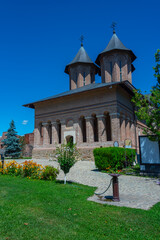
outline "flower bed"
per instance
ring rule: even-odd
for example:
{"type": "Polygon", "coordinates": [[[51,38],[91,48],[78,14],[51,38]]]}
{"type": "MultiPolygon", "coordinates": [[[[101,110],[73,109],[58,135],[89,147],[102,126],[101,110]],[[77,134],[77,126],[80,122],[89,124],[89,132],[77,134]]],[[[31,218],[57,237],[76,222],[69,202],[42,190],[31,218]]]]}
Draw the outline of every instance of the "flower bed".
{"type": "Polygon", "coordinates": [[[20,176],[35,179],[54,180],[55,180],[59,172],[58,169],[55,168],[51,166],[45,166],[45,167],[32,161],[33,160],[23,162],[22,164],[17,163],[14,159],[13,161],[7,162],[4,163],[4,168],[2,168],[2,162],[0,162],[0,173],[5,175],[9,175],[20,176]]]}

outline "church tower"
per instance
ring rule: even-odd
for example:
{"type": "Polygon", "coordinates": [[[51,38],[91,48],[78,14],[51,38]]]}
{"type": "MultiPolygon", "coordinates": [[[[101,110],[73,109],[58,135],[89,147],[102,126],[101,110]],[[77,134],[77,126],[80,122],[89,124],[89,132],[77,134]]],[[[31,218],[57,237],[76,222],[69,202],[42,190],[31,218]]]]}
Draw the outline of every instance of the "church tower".
{"type": "Polygon", "coordinates": [[[113,30],[113,35],[109,43],[105,49],[99,54],[96,60],[96,64],[100,66],[101,70],[101,73],[102,83],[113,82],[118,82],[128,80],[131,84],[132,82],[132,73],[135,69],[132,63],[136,58],[136,57],[132,51],[124,46],[122,42],[120,41],[115,32],[115,30],[113,30]]]}
{"type": "Polygon", "coordinates": [[[69,74],[70,80],[70,90],[78,88],[95,82],[95,74],[99,73],[100,71],[99,67],[96,66],[92,61],[85,50],[83,46],[83,44],[81,41],[81,46],[77,54],[73,60],[65,67],[65,73],[69,74]]]}

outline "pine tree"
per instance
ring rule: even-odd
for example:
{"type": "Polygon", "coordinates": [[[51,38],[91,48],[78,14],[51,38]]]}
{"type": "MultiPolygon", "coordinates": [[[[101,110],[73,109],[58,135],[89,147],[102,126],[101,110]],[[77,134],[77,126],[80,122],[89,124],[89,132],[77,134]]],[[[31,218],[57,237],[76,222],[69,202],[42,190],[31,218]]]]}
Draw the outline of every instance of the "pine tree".
{"type": "Polygon", "coordinates": [[[5,135],[6,137],[6,139],[2,140],[3,144],[3,145],[5,148],[5,156],[11,157],[14,158],[18,158],[20,156],[21,150],[21,144],[19,142],[19,138],[17,136],[17,132],[15,130],[15,125],[13,119],[10,124],[10,128],[8,130],[7,134],[5,135]]]}

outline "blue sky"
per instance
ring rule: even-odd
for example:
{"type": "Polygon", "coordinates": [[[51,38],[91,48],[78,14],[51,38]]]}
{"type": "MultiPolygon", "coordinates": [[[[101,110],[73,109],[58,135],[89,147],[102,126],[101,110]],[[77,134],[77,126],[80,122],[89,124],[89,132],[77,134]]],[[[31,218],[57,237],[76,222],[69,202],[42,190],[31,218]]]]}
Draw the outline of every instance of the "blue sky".
{"type": "Polygon", "coordinates": [[[95,61],[97,56],[107,45],[112,35],[112,30],[110,26],[113,21],[117,22],[117,26],[116,33],[125,46],[131,49],[137,57],[134,63],[136,69],[133,75],[133,84],[135,87],[148,92],[156,82],[153,76],[154,56],[157,49],[160,48],[160,16],[159,12],[160,6],[160,2],[155,0],[149,1],[122,1],[115,0],[113,1],[101,0],[97,1],[83,0],[79,1],[63,0],[59,1],[49,0],[10,0],[0,1],[0,97],[1,101],[0,110],[0,137],[2,132],[7,130],[12,119],[15,121],[17,131],[20,135],[34,131],[34,110],[22,107],[23,104],[35,101],[62,92],[69,90],[69,80],[68,75],[64,73],[65,65],[71,61],[81,46],[79,39],[82,33],[85,37],[84,46],[92,61],[95,61]]]}

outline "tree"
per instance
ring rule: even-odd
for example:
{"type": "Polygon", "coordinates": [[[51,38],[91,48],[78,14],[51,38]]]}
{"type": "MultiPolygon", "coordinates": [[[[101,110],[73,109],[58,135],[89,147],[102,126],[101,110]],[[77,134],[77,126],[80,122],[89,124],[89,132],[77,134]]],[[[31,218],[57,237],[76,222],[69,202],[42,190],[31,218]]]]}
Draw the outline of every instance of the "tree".
{"type": "Polygon", "coordinates": [[[56,148],[56,154],[61,170],[63,170],[63,171],[65,175],[64,180],[64,184],[66,184],[66,174],[69,173],[70,169],[75,163],[77,161],[78,153],[77,149],[75,144],[73,144],[70,142],[67,144],[61,144],[61,146],[56,148]]]}
{"type": "Polygon", "coordinates": [[[146,126],[147,126],[144,130],[144,134],[151,135],[149,138],[154,141],[156,140],[160,141],[160,51],[159,48],[155,54],[155,56],[156,66],[152,68],[155,70],[154,76],[157,81],[156,85],[150,90],[150,94],[148,95],[142,95],[141,91],[139,90],[134,91],[135,94],[132,100],[133,104],[134,103],[136,107],[135,115],[136,114],[139,120],[145,121],[146,126]]]}
{"type": "Polygon", "coordinates": [[[13,119],[10,124],[10,128],[8,130],[6,136],[5,134],[6,138],[7,139],[2,140],[3,144],[3,145],[5,148],[5,155],[13,158],[18,158],[20,156],[21,150],[21,146],[19,142],[19,138],[17,136],[17,132],[15,130],[15,125],[13,119]]]}

